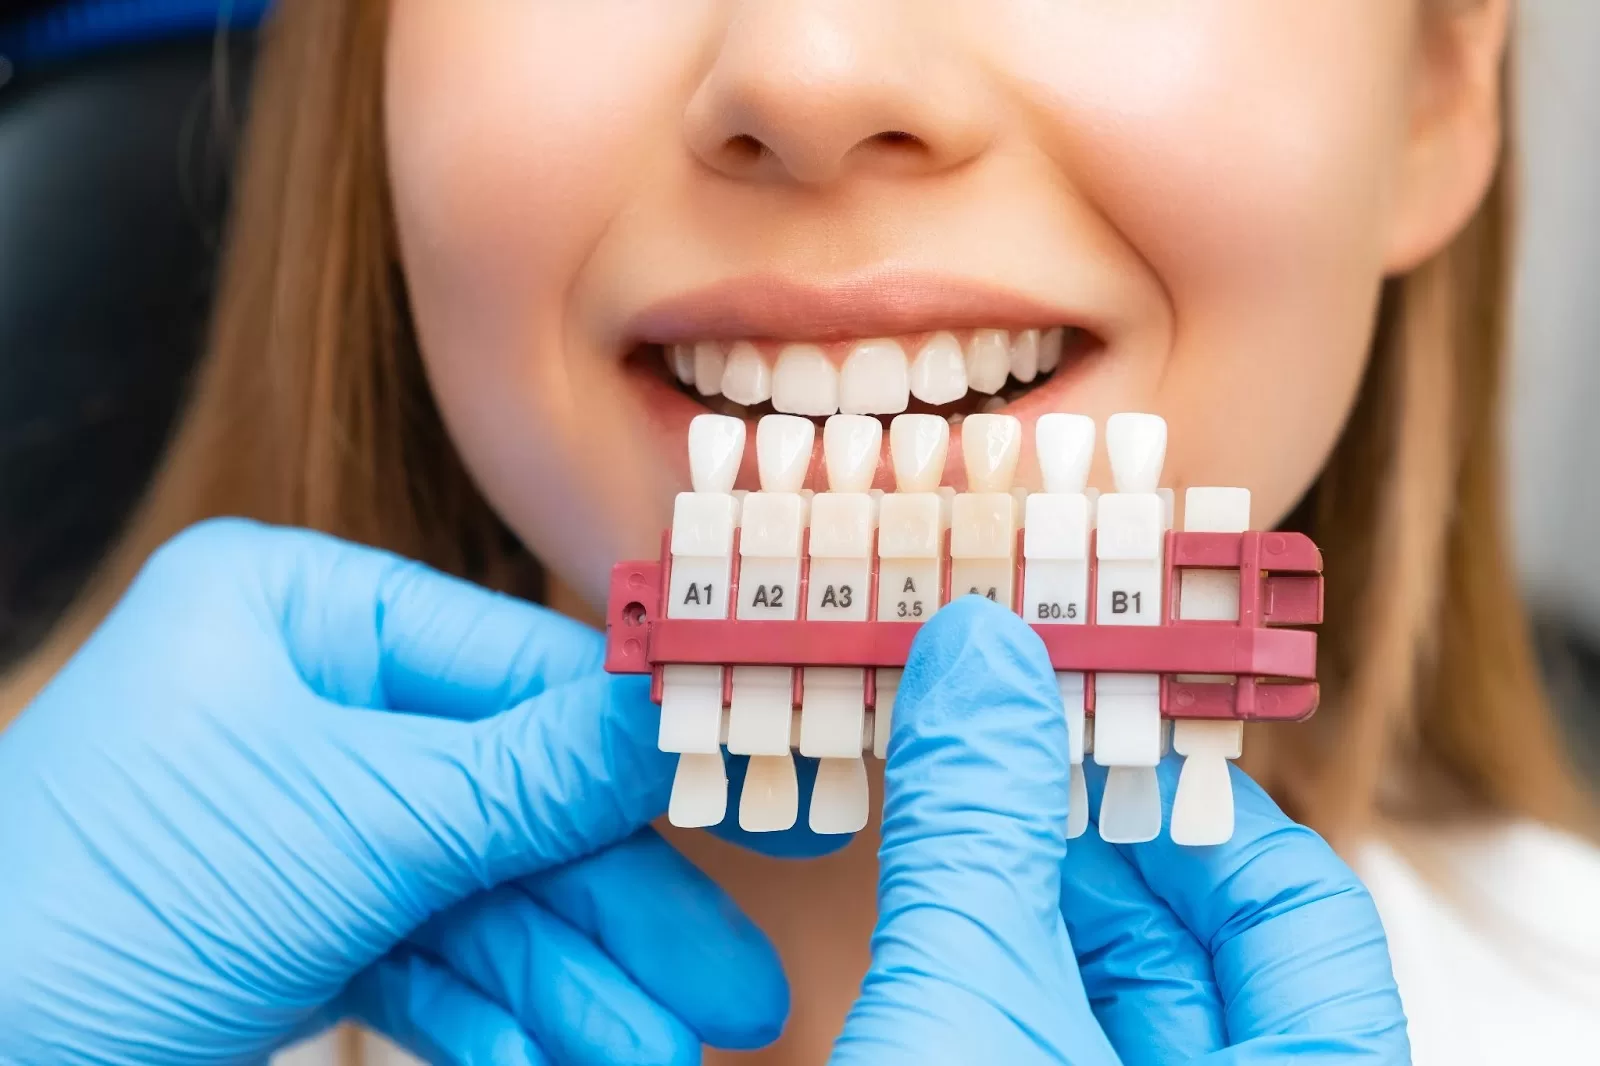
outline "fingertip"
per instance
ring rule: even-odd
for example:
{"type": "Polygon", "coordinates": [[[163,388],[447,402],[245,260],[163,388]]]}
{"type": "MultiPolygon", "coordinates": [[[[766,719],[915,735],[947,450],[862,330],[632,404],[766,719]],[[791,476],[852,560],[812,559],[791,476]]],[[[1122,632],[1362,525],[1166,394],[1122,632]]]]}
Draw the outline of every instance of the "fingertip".
{"type": "Polygon", "coordinates": [[[943,655],[955,654],[972,643],[1005,647],[1026,658],[1036,668],[1049,669],[1048,657],[1038,636],[1019,615],[997,602],[975,594],[968,594],[955,599],[938,610],[919,630],[913,645],[912,656],[926,655],[936,659],[943,655]]]}
{"type": "Polygon", "coordinates": [[[552,689],[509,711],[470,725],[468,739],[478,807],[500,816],[492,826],[499,847],[490,859],[496,882],[561,864],[620,841],[666,812],[676,760],[657,748],[658,714],[649,699],[649,679],[599,674],[552,689]]]}
{"type": "Polygon", "coordinates": [[[976,772],[994,770],[1017,782],[1059,786],[1063,804],[1068,773],[1068,742],[1065,717],[1054,672],[1039,638],[1017,615],[984,598],[966,595],[946,606],[924,626],[914,642],[897,694],[886,772],[890,800],[914,764],[936,761],[953,778],[940,778],[948,787],[960,791],[958,782],[976,772]]]}

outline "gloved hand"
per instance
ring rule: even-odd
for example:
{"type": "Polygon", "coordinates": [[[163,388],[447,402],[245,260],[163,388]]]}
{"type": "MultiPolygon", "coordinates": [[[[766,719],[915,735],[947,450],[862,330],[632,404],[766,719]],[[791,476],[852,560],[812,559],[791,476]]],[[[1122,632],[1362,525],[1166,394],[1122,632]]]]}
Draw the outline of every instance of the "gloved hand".
{"type": "MultiPolygon", "coordinates": [[[[1065,842],[1068,789],[1067,737],[1057,689],[1041,644],[1019,618],[981,599],[970,596],[940,611],[920,632],[899,691],[887,766],[878,919],[868,976],[833,1057],[835,1066],[995,1062],[1012,1066],[1203,1063],[1409,1063],[1405,1023],[1379,918],[1365,889],[1315,834],[1291,823],[1249,779],[1236,771],[1237,831],[1228,846],[1182,850],[1166,839],[1133,847],[1108,846],[1093,833],[1065,842]]],[[[1168,813],[1179,767],[1161,768],[1168,813]]],[[[1091,795],[1097,798],[1105,778],[1090,767],[1091,795]]]]}
{"type": "Polygon", "coordinates": [[[271,1049],[348,1016],[368,1023],[434,1063],[698,1063],[701,1042],[748,1048],[774,1039],[787,1012],[787,988],[772,947],[723,894],[643,825],[665,809],[674,762],[655,749],[657,722],[644,681],[600,674],[601,637],[539,608],[489,593],[392,556],[316,535],[229,521],[198,526],[158,552],[110,618],[0,740],[0,1063],[259,1063],[271,1049]]]}

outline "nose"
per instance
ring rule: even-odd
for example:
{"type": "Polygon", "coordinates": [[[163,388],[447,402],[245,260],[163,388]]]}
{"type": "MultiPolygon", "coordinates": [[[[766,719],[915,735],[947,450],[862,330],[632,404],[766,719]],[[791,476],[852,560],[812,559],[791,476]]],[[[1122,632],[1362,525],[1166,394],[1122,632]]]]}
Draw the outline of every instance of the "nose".
{"type": "Polygon", "coordinates": [[[992,117],[973,61],[963,62],[959,43],[941,34],[925,0],[862,3],[857,0],[748,0],[735,6],[713,64],[691,98],[686,118],[690,149],[709,167],[733,179],[821,186],[855,175],[924,175],[956,167],[980,154],[993,136],[992,117]]]}

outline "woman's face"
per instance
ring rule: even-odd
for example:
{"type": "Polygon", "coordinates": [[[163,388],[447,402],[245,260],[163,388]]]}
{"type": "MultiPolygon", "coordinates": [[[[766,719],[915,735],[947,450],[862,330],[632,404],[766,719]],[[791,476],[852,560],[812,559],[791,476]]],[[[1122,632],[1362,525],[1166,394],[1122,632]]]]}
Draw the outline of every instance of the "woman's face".
{"type": "MultiPolygon", "coordinates": [[[[596,604],[615,560],[654,556],[675,493],[688,487],[687,424],[709,408],[756,415],[772,406],[814,415],[839,407],[887,416],[907,406],[953,416],[1002,403],[1026,425],[1045,411],[1160,413],[1170,425],[1165,484],[1249,486],[1257,527],[1275,524],[1307,489],[1335,442],[1361,379],[1382,279],[1438,250],[1471,211],[1494,157],[1490,128],[1482,166],[1438,162],[1454,142],[1427,132],[1446,125],[1420,6],[1390,0],[791,0],[410,0],[392,6],[386,93],[391,180],[410,298],[432,387],[457,447],[488,498],[539,558],[596,604]],[[1028,383],[1032,330],[1062,350],[1056,369],[1028,383]],[[702,347],[674,368],[674,345],[702,347]]],[[[1093,484],[1111,487],[1102,449],[1093,484]]],[[[962,483],[955,446],[946,482],[962,483]]],[[[1037,484],[1027,448],[1020,476],[1037,484]]],[[[755,489],[752,453],[741,484],[755,489]]]]}

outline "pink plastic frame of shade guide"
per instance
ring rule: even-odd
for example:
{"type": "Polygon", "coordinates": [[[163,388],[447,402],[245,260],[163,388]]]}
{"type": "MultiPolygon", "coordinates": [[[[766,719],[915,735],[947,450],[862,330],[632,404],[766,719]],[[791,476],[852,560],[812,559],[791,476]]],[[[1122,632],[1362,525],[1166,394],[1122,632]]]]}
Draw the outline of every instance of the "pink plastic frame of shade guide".
{"type": "MultiPolygon", "coordinates": [[[[1057,671],[1160,673],[1162,716],[1175,719],[1297,721],[1311,716],[1318,704],[1316,633],[1303,628],[1320,624],[1323,614],[1322,556],[1304,534],[1279,532],[1235,534],[1168,532],[1166,536],[1162,626],[1100,626],[1094,619],[1097,569],[1091,566],[1086,623],[1033,625],[1057,671]],[[1240,610],[1237,622],[1178,619],[1179,571],[1188,569],[1237,569],[1240,573],[1240,610]],[[1231,675],[1233,682],[1177,681],[1173,675],[1231,675]]],[[[607,672],[653,675],[652,697],[660,702],[662,667],[670,664],[865,667],[864,697],[869,710],[875,703],[875,668],[903,668],[921,622],[835,622],[665,619],[661,607],[671,574],[670,534],[666,534],[660,560],[617,563],[613,570],[607,613],[607,672]]],[[[1024,565],[1019,534],[1013,612],[1021,612],[1024,565]]],[[[868,618],[876,617],[877,557],[873,556],[868,618]]],[[[803,551],[799,603],[806,604],[810,560],[803,551]]],[[[738,602],[738,556],[736,543],[728,603],[738,602]]],[[[800,706],[804,674],[795,672],[794,706],[800,706]]],[[[1093,714],[1094,685],[1085,684],[1085,710],[1093,714]]],[[[730,700],[731,674],[724,672],[724,705],[730,700]]],[[[949,595],[949,557],[946,551],[943,587],[949,595]]]]}

